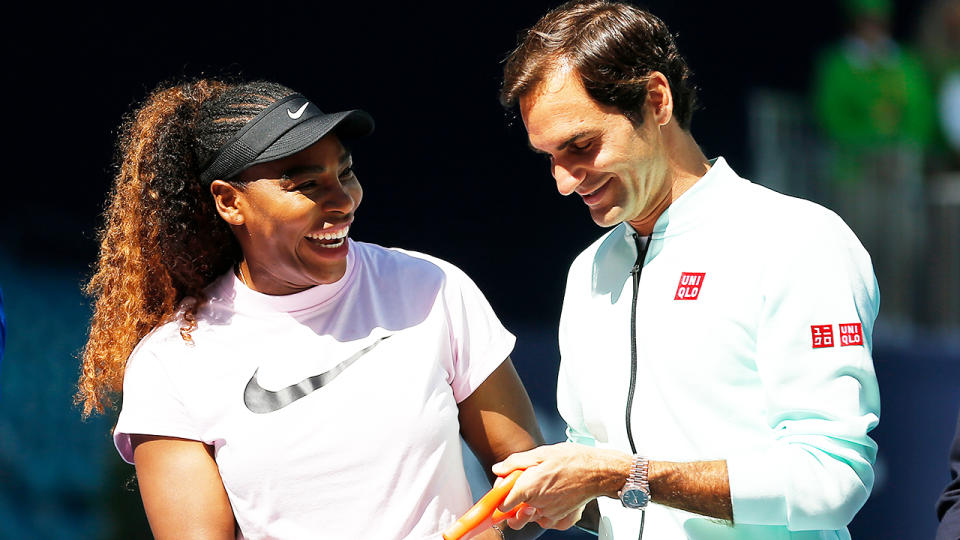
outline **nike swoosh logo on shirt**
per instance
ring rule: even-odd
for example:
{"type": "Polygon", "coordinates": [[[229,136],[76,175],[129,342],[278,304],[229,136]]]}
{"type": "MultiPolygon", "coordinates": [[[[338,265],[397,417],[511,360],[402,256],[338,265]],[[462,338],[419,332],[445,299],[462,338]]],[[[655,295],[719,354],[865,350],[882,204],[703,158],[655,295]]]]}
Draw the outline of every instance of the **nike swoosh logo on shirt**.
{"type": "Polygon", "coordinates": [[[259,414],[274,412],[283,408],[328,384],[347,368],[391,335],[382,337],[325,372],[305,379],[300,382],[277,391],[268,390],[262,387],[257,380],[258,367],[248,382],[244,391],[244,402],[249,411],[259,414]]]}
{"type": "Polygon", "coordinates": [[[296,112],[293,112],[289,109],[287,109],[287,113],[290,118],[295,120],[300,118],[308,105],[310,104],[307,102],[302,105],[296,112]]]}

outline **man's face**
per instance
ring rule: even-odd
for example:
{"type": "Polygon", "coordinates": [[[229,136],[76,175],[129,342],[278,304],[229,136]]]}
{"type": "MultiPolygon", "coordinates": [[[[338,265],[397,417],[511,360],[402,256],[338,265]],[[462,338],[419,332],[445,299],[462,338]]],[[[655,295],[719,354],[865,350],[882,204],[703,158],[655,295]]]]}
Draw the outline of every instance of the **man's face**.
{"type": "Polygon", "coordinates": [[[578,193],[588,207],[592,218],[599,225],[606,228],[627,220],[639,229],[650,228],[669,198],[668,166],[660,128],[648,110],[644,110],[644,121],[638,129],[615,108],[597,104],[587,93],[574,69],[560,67],[551,71],[538,86],[519,100],[521,113],[532,149],[550,156],[551,170],[561,194],[578,193]]]}

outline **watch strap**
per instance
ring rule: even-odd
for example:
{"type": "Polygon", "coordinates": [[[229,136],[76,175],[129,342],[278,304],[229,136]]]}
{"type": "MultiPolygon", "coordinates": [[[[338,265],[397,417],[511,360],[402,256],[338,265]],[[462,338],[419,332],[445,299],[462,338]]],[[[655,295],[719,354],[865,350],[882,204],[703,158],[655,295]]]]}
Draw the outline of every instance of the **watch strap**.
{"type": "MultiPolygon", "coordinates": [[[[628,491],[642,491],[646,496],[647,501],[649,501],[650,495],[649,481],[648,477],[649,471],[649,462],[646,457],[638,455],[634,455],[630,471],[624,486],[618,494],[625,506],[627,505],[623,495],[628,491]]],[[[642,506],[646,506],[645,502],[642,506]]]]}

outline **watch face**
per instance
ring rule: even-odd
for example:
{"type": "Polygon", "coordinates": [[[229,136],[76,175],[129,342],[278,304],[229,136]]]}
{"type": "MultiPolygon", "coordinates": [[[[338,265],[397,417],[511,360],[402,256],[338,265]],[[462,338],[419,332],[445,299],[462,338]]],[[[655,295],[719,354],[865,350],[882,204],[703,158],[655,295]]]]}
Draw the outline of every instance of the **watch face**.
{"type": "Polygon", "coordinates": [[[630,508],[645,508],[649,500],[649,495],[640,489],[627,489],[622,492],[621,496],[621,500],[624,506],[630,508]]]}

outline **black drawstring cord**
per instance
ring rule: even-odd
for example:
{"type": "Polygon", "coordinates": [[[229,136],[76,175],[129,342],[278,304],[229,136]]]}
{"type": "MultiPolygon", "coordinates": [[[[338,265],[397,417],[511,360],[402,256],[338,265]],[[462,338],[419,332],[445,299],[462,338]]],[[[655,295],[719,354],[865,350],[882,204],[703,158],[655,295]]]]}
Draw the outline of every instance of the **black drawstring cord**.
{"type": "Polygon", "coordinates": [[[632,405],[635,392],[637,369],[637,351],[636,320],[637,301],[640,275],[650,241],[641,246],[640,236],[635,232],[633,236],[637,251],[637,259],[630,272],[633,279],[633,291],[631,313],[631,371],[625,418],[627,435],[632,453],[636,454],[636,448],[633,438],[631,420],[632,405]]]}
{"type": "MultiPolygon", "coordinates": [[[[640,236],[634,231],[633,236],[637,252],[637,259],[630,272],[632,276],[633,288],[630,329],[631,337],[631,372],[625,416],[627,437],[633,454],[637,453],[633,438],[631,417],[632,407],[635,391],[637,371],[637,350],[636,319],[637,301],[640,275],[652,237],[641,246],[640,236]]],[[[645,508],[641,513],[641,522],[638,540],[642,540],[645,518],[645,508]]]]}

